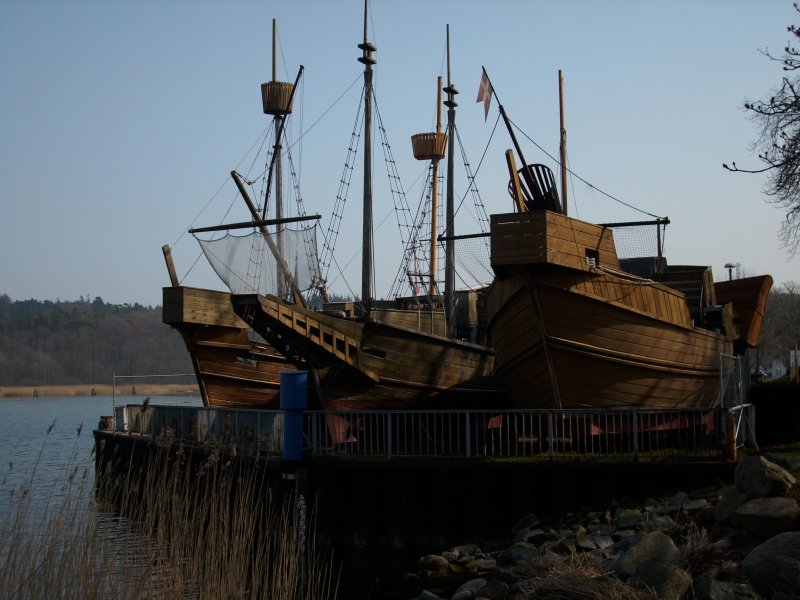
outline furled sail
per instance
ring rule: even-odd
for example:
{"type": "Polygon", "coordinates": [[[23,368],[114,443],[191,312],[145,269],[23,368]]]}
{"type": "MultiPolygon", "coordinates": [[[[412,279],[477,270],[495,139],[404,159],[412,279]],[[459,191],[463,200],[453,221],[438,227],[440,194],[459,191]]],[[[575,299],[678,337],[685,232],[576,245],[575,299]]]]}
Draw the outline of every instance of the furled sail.
{"type": "Polygon", "coordinates": [[[298,288],[303,291],[319,284],[321,280],[318,263],[316,236],[316,227],[296,229],[284,228],[279,234],[270,233],[271,245],[262,232],[256,231],[244,236],[233,235],[229,232],[224,236],[216,239],[204,240],[195,236],[209,262],[217,274],[234,294],[270,294],[284,296],[291,292],[286,275],[280,268],[275,250],[279,252],[291,276],[296,282],[298,288]]]}

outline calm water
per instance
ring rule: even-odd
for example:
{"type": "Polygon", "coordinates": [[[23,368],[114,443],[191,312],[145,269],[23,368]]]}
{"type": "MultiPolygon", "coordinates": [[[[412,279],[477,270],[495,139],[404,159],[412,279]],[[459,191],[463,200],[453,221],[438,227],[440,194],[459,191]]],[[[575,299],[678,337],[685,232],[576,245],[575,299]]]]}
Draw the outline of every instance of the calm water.
{"type": "MultiPolygon", "coordinates": [[[[86,476],[91,482],[94,477],[93,430],[97,428],[100,416],[112,414],[113,404],[141,403],[142,397],[79,396],[73,397],[22,398],[0,398],[0,483],[0,517],[5,513],[10,495],[24,487],[29,487],[34,501],[41,501],[52,496],[58,496],[61,485],[68,473],[75,471],[80,476],[86,476]]],[[[198,404],[198,400],[188,400],[183,403],[198,404]]],[[[154,396],[153,403],[160,403],[154,396]]]]}
{"type": "MultiPolygon", "coordinates": [[[[30,488],[33,507],[57,504],[67,475],[74,472],[80,477],[85,477],[87,485],[92,485],[94,478],[94,441],[92,430],[97,428],[100,416],[113,414],[113,404],[140,403],[144,399],[136,396],[124,397],[90,396],[88,397],[0,398],[0,511],[0,523],[7,517],[13,502],[12,494],[18,494],[22,488],[30,488]]],[[[336,553],[337,562],[343,560],[339,597],[382,599],[408,597],[400,591],[402,576],[405,572],[404,563],[411,564],[411,556],[404,554],[355,553],[346,551],[336,553]]],[[[199,400],[169,400],[164,402],[153,396],[153,404],[166,403],[200,405],[199,400]]]]}

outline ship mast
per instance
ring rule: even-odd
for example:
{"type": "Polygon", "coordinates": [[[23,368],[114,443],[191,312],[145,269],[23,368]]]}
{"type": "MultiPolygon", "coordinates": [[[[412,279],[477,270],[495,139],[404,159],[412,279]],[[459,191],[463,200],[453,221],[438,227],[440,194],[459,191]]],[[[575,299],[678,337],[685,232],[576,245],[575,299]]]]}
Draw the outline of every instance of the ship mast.
{"type": "Polygon", "coordinates": [[[448,107],[447,118],[448,153],[446,198],[445,253],[445,290],[444,299],[446,330],[448,337],[455,337],[455,249],[453,237],[455,233],[454,228],[454,156],[455,134],[455,108],[457,104],[454,96],[459,93],[451,81],[449,23],[447,29],[447,86],[444,90],[447,95],[447,100],[443,103],[448,107]]]}
{"type": "MultiPolygon", "coordinates": [[[[292,103],[295,85],[290,83],[281,82],[277,81],[277,28],[276,19],[273,20],[272,55],[272,80],[261,85],[263,112],[273,116],[275,139],[273,150],[273,158],[269,174],[267,189],[269,194],[269,184],[274,174],[275,184],[275,220],[282,220],[284,216],[282,162],[281,154],[282,150],[281,140],[286,116],[292,112],[292,103]]],[[[277,269],[277,286],[278,296],[285,297],[287,290],[286,279],[282,270],[277,269]]],[[[284,256],[284,246],[283,225],[278,223],[276,234],[276,247],[280,256],[284,256]]],[[[266,218],[266,198],[262,218],[266,218]]]]}
{"type": "Polygon", "coordinates": [[[362,285],[361,300],[364,313],[368,318],[372,302],[373,250],[372,182],[372,91],[373,71],[372,66],[377,63],[372,54],[378,49],[367,40],[368,30],[368,0],[365,0],[364,17],[364,29],[363,42],[357,45],[362,51],[362,56],[356,59],[364,65],[364,165],[363,204],[362,276],[362,285]]]}
{"type": "Polygon", "coordinates": [[[560,122],[560,144],[561,188],[562,213],[567,216],[567,174],[566,151],[566,135],[563,90],[563,72],[560,68],[558,72],[559,82],[559,100],[560,122]]]}
{"type": "Polygon", "coordinates": [[[435,132],[428,132],[412,135],[411,140],[414,157],[418,160],[426,160],[431,162],[432,183],[431,190],[431,226],[429,279],[428,290],[429,295],[432,299],[436,292],[436,259],[438,200],[438,163],[445,155],[447,140],[446,135],[442,133],[441,116],[442,94],[442,77],[437,77],[437,124],[435,132]]]}

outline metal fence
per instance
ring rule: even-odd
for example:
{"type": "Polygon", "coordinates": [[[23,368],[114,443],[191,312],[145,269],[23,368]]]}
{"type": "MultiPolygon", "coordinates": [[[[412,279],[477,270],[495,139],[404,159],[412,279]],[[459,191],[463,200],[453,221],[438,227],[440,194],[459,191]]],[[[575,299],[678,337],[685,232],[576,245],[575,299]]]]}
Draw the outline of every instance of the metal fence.
{"type": "MultiPolygon", "coordinates": [[[[304,457],[310,459],[327,457],[385,459],[411,458],[498,459],[711,460],[725,458],[744,444],[754,445],[754,408],[750,405],[741,405],[730,409],[721,407],[673,410],[517,410],[495,411],[362,411],[358,412],[306,411],[303,417],[304,457]]],[[[263,452],[281,452],[283,447],[284,422],[282,410],[263,410],[130,405],[117,408],[117,427],[130,433],[181,439],[200,444],[220,444],[263,452]]]]}
{"type": "Polygon", "coordinates": [[[135,435],[146,435],[170,441],[175,439],[203,445],[217,445],[247,451],[254,451],[270,453],[281,452],[283,447],[283,412],[274,410],[230,409],[184,406],[143,405],[119,405],[115,410],[116,429],[135,435]]]}

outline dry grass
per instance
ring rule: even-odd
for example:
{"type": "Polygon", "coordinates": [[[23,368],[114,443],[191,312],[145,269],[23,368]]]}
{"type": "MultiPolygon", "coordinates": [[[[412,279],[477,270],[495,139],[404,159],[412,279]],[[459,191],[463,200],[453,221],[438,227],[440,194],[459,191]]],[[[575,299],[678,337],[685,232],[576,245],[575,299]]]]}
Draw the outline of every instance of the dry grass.
{"type": "Polygon", "coordinates": [[[214,454],[195,471],[188,467],[187,454],[158,451],[149,464],[135,469],[132,464],[126,473],[98,473],[98,494],[94,493],[90,467],[72,466],[55,485],[46,500],[32,498],[31,486],[16,491],[8,499],[7,516],[0,524],[0,598],[120,599],[149,598],[319,600],[337,596],[329,561],[321,558],[298,516],[298,503],[277,503],[259,480],[257,471],[221,459],[221,454],[214,454]]]}
{"type": "Polygon", "coordinates": [[[560,556],[552,555],[539,557],[530,561],[515,574],[524,576],[528,579],[530,591],[516,598],[532,599],[545,598],[549,600],[656,600],[656,595],[651,591],[632,587],[624,583],[613,574],[604,569],[600,558],[579,554],[575,554],[568,556],[560,556]]]}

